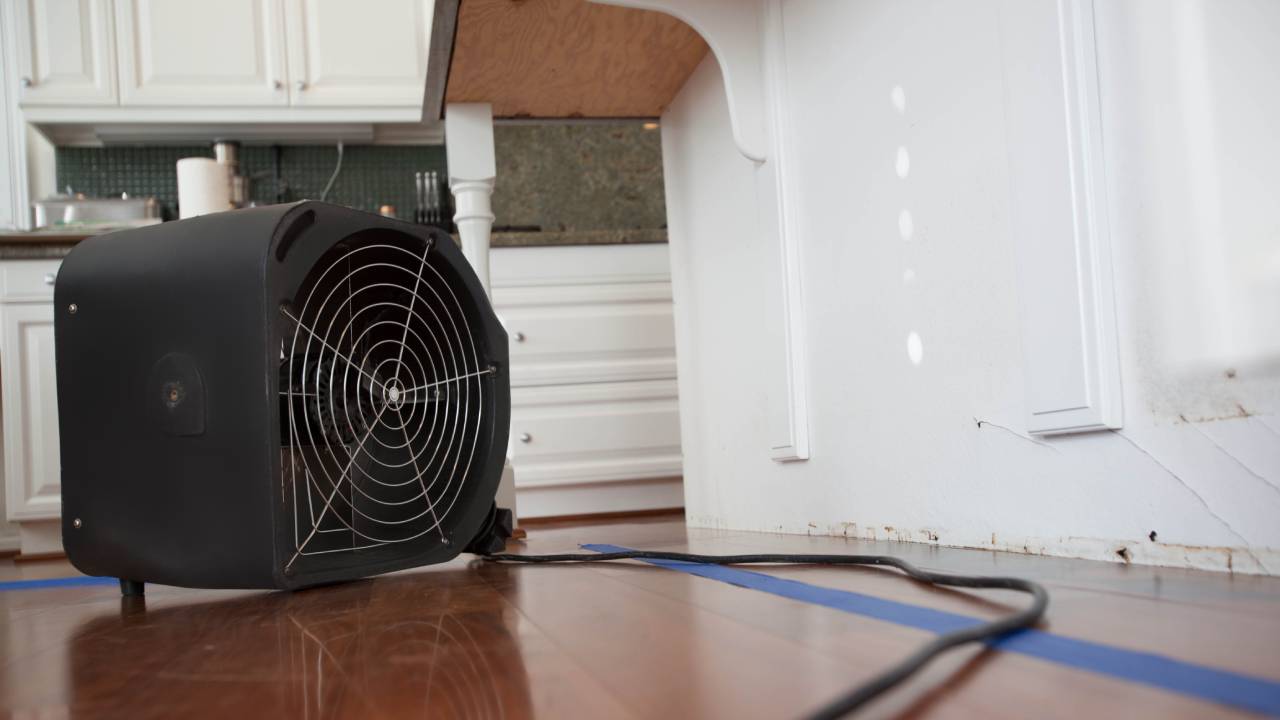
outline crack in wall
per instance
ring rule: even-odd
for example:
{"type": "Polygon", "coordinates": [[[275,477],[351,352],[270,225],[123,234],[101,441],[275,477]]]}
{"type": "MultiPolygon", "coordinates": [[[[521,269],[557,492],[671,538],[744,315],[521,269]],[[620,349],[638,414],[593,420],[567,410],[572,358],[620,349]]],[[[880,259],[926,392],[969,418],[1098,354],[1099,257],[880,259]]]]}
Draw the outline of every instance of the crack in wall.
{"type": "Polygon", "coordinates": [[[1170,468],[1128,436],[1116,430],[1110,430],[1113,434],[1123,439],[1140,452],[1145,455],[1190,493],[1204,508],[1209,515],[1215,519],[1234,536],[1244,544],[1240,549],[1252,559],[1260,569],[1266,569],[1259,557],[1254,554],[1249,548],[1249,541],[1242,535],[1224,518],[1216,512],[1212,508],[1202,495],[1170,468]]]}
{"type": "Polygon", "coordinates": [[[1270,424],[1267,420],[1260,416],[1255,415],[1250,417],[1259,423],[1266,429],[1275,435],[1280,436],[1280,430],[1270,424]]]}
{"type": "Polygon", "coordinates": [[[973,419],[980,429],[984,425],[989,425],[1000,429],[1014,436],[1032,443],[1052,450],[1057,453],[1061,452],[1058,448],[1051,444],[1034,438],[1028,435],[1024,435],[1006,426],[987,420],[979,419],[973,416],[973,419]]]}
{"type": "Polygon", "coordinates": [[[1238,457],[1230,452],[1219,443],[1210,435],[1193,423],[1189,425],[1211,442],[1220,452],[1229,458],[1249,474],[1260,481],[1273,490],[1280,494],[1280,486],[1251,468],[1238,457]]]}

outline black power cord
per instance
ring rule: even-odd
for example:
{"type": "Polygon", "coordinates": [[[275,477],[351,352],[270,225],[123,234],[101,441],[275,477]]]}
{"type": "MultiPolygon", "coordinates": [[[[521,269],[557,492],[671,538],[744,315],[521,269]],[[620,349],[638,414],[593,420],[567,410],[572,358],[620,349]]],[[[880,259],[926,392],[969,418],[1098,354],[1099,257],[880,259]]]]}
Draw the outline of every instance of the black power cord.
{"type": "Polygon", "coordinates": [[[946,650],[968,643],[992,641],[1014,631],[1031,627],[1043,617],[1048,603],[1048,594],[1044,587],[1030,580],[1009,577],[960,575],[922,570],[899,558],[879,555],[785,554],[705,555],[677,552],[635,550],[610,553],[576,553],[537,555],[498,553],[480,555],[486,560],[498,562],[541,563],[576,562],[603,562],[628,559],[681,561],[705,564],[728,565],[766,563],[781,564],[889,566],[900,570],[911,578],[936,585],[968,588],[1013,590],[1030,594],[1033,599],[1031,606],[1000,619],[940,635],[922,646],[908,657],[871,680],[855,688],[812,714],[811,720],[827,720],[842,717],[859,709],[875,698],[904,681],[946,650]]]}

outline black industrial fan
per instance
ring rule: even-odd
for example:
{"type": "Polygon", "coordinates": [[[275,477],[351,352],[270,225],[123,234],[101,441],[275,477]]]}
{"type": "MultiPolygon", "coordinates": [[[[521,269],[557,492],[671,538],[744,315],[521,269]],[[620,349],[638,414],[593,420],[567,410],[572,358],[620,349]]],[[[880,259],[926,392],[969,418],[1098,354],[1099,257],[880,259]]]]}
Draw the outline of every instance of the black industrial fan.
{"type": "Polygon", "coordinates": [[[139,592],[143,582],[210,588],[297,588],[449,560],[465,549],[497,550],[510,532],[510,515],[493,506],[509,433],[510,405],[506,337],[475,275],[447,233],[323,203],[305,202],[223,213],[107,235],[82,242],[62,264],[55,293],[58,395],[61,439],[64,546],[71,561],[84,573],[120,577],[126,592],[139,592]]]}

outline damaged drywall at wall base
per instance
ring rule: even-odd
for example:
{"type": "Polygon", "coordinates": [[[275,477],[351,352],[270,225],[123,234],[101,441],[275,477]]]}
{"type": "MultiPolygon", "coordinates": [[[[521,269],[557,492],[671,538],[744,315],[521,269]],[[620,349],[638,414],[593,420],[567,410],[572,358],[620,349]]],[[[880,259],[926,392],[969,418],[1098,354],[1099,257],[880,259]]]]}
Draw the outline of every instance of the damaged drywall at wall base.
{"type": "MultiPolygon", "coordinates": [[[[963,532],[944,536],[944,532],[930,529],[906,529],[889,526],[843,522],[833,524],[805,523],[804,528],[784,524],[764,527],[734,528],[722,519],[701,516],[688,518],[693,526],[787,535],[805,535],[843,538],[854,541],[911,543],[953,548],[985,550],[1031,555],[1072,558],[1124,564],[1146,565],[1247,574],[1274,575],[1280,566],[1280,550],[1243,548],[1226,546],[1198,546],[1152,541],[1147,536],[1125,540],[1079,537],[1003,537],[993,533],[980,541],[948,541],[949,537],[963,537],[963,532]]],[[[848,550],[852,553],[868,551],[853,544],[848,550]]]]}
{"type": "MultiPolygon", "coordinates": [[[[1271,427],[1280,417],[1255,416],[1202,423],[1185,423],[1135,430],[1141,441],[1120,432],[1063,437],[1039,442],[983,423],[982,455],[998,457],[1001,465],[1026,466],[1026,454],[1041,453],[1065,464],[1058,479],[1101,487],[1095,503],[1077,517],[1062,517],[1051,521],[1068,527],[1097,528],[1099,516],[1122,519],[1126,531],[1107,535],[1067,534],[1051,537],[1028,529],[975,502],[975,511],[958,523],[940,502],[906,514],[927,520],[913,525],[898,521],[810,519],[800,523],[787,520],[752,523],[713,514],[688,514],[689,525],[729,530],[842,537],[853,540],[904,542],[1115,562],[1254,574],[1280,574],[1280,548],[1275,544],[1273,519],[1280,510],[1280,440],[1271,427]],[[1140,484],[1150,497],[1145,499],[1122,488],[1110,493],[1094,480],[1109,478],[1113,484],[1140,484]],[[1219,539],[1205,544],[1187,540],[1207,536],[1219,539]],[[1008,527],[1022,527],[1023,532],[1009,532],[1008,527]]],[[[1046,496],[1039,507],[1028,506],[1026,514],[1035,515],[1058,501],[1046,496]]]]}
{"type": "MultiPolygon", "coordinates": [[[[1200,36],[1188,38],[1178,14],[1150,1],[1098,5],[1099,68],[1111,213],[1124,422],[1119,434],[1107,431],[1040,438],[1028,433],[1008,166],[1000,47],[1003,33],[1045,31],[1045,26],[1001,26],[998,0],[963,4],[795,2],[784,5],[797,181],[804,187],[806,301],[813,457],[805,464],[778,467],[767,459],[767,390],[756,362],[777,339],[759,329],[760,279],[775,259],[752,223],[751,167],[733,148],[714,59],[697,69],[663,118],[663,145],[675,303],[687,520],[692,525],[736,530],[835,535],[1251,573],[1280,573],[1280,351],[1269,349],[1280,299],[1276,261],[1259,257],[1280,222],[1280,205],[1260,200],[1258,188],[1280,186],[1280,136],[1257,131],[1260,123],[1280,124],[1280,95],[1256,102],[1257,118],[1214,109],[1213,123],[1169,123],[1162,107],[1213,104],[1270,87],[1260,68],[1280,64],[1280,48],[1238,40],[1280,25],[1280,6],[1248,6],[1241,0],[1193,0],[1200,36]],[[1176,65],[1163,64],[1187,42],[1198,42],[1214,77],[1233,75],[1236,84],[1182,85],[1176,65]],[[1193,311],[1169,298],[1188,285],[1221,312],[1252,302],[1255,312],[1239,316],[1220,352],[1202,351],[1222,338],[1206,305],[1193,311]],[[1222,152],[1186,156],[1188,132],[1208,132],[1222,152]],[[1203,205],[1198,169],[1221,184],[1217,205],[1229,218],[1203,205]],[[909,172],[899,172],[897,150],[910,148],[909,172]],[[1271,308],[1272,328],[1259,325],[1256,308],[1271,308]],[[915,333],[926,351],[913,354],[903,340],[915,333]],[[1227,291],[1215,285],[1244,279],[1250,288],[1227,291]],[[1239,23],[1245,11],[1261,13],[1266,22],[1239,23]],[[1191,263],[1223,251],[1231,262],[1191,263]],[[912,231],[904,237],[898,218],[909,210],[912,231]],[[1245,162],[1248,173],[1231,174],[1231,162],[1245,162]]],[[[1053,15],[1054,0],[1019,0],[1053,15]]]]}

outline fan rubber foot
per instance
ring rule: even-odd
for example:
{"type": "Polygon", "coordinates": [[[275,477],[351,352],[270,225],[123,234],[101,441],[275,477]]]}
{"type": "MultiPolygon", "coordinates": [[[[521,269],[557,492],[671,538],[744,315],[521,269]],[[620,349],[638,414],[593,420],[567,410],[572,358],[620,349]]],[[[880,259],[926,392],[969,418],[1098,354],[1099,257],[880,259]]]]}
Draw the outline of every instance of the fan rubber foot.
{"type": "Polygon", "coordinates": [[[513,518],[510,509],[498,508],[495,503],[491,508],[489,518],[478,534],[464,550],[470,553],[484,555],[502,552],[505,550],[506,542],[513,534],[513,518]]]}
{"type": "Polygon", "coordinates": [[[121,578],[120,581],[121,594],[126,597],[143,597],[145,593],[144,589],[146,584],[142,581],[129,580],[121,578]]]}

